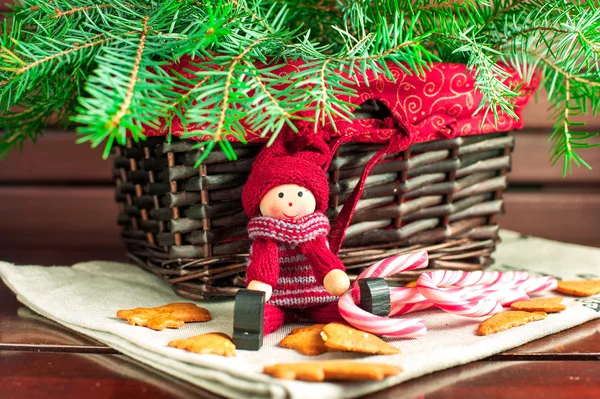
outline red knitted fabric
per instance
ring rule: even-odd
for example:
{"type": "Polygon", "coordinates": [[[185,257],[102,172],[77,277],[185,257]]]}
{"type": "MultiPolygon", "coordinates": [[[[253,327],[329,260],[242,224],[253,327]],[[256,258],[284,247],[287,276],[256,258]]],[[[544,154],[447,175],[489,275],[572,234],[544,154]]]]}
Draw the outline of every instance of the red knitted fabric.
{"type": "Polygon", "coordinates": [[[271,146],[263,149],[254,162],[251,173],[244,187],[242,194],[242,201],[245,211],[251,218],[259,215],[259,205],[261,200],[270,189],[285,184],[296,184],[309,190],[314,196],[316,200],[316,212],[324,212],[328,205],[329,187],[327,178],[322,168],[328,161],[329,148],[321,137],[292,137],[293,133],[286,131],[271,146]]]}
{"type": "Polygon", "coordinates": [[[258,217],[251,220],[248,226],[249,237],[254,240],[252,246],[246,275],[248,284],[255,279],[273,286],[273,293],[269,303],[282,308],[304,308],[336,302],[337,298],[329,294],[322,285],[325,275],[334,269],[345,270],[344,266],[338,258],[332,254],[327,245],[327,235],[329,231],[329,222],[326,216],[320,213],[314,213],[294,221],[285,221],[267,217],[258,217]]]}
{"type": "Polygon", "coordinates": [[[321,323],[326,324],[332,322],[345,322],[345,321],[340,314],[337,302],[322,306],[309,308],[305,309],[303,313],[311,320],[317,323],[321,323]]]}
{"type": "Polygon", "coordinates": [[[277,330],[284,324],[287,323],[302,321],[307,318],[313,322],[326,324],[332,322],[345,322],[339,312],[337,301],[326,305],[307,308],[303,310],[300,315],[292,312],[286,312],[282,309],[267,303],[264,310],[264,334],[268,334],[277,330]],[[298,317],[304,314],[304,318],[298,317]]]}
{"type": "Polygon", "coordinates": [[[285,313],[283,310],[276,307],[268,303],[264,307],[264,317],[263,330],[264,334],[268,334],[275,331],[281,327],[284,323],[285,319],[285,313]]]}

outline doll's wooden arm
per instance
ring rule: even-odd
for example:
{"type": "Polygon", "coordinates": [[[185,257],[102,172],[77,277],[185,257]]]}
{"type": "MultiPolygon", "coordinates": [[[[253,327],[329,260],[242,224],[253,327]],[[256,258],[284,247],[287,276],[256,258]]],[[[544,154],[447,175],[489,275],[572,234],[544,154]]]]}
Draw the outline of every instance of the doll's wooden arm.
{"type": "Polygon", "coordinates": [[[265,293],[265,302],[269,301],[271,297],[272,293],[272,286],[268,284],[258,280],[253,280],[246,286],[250,290],[257,291],[261,291],[265,293]]]}
{"type": "Polygon", "coordinates": [[[342,270],[338,269],[334,269],[327,274],[323,280],[323,284],[326,290],[332,295],[336,296],[340,296],[347,292],[350,286],[350,281],[346,273],[342,270]]]}
{"type": "Polygon", "coordinates": [[[328,292],[335,296],[343,295],[349,288],[350,284],[349,279],[345,271],[345,267],[339,258],[330,251],[325,237],[319,237],[309,242],[305,243],[302,247],[303,252],[307,258],[308,261],[318,282],[322,283],[328,292]]]}

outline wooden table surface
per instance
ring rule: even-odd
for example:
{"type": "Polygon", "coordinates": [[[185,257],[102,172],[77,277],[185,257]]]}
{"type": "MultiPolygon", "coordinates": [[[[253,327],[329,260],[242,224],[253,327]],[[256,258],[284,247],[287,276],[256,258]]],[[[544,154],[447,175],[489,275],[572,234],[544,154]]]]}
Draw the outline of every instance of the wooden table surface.
{"type": "MultiPolygon", "coordinates": [[[[37,315],[19,303],[13,293],[0,281],[0,399],[21,399],[54,397],[69,398],[189,398],[193,397],[212,398],[219,397],[193,385],[161,373],[119,354],[115,350],[37,315]]],[[[481,361],[435,373],[371,395],[374,398],[493,398],[553,398],[596,399],[600,397],[600,320],[596,320],[481,361]]],[[[44,258],[46,264],[66,264],[68,260],[77,259],[81,250],[43,251],[27,251],[16,248],[3,254],[15,262],[31,264],[44,258]]],[[[119,260],[121,256],[118,249],[112,252],[114,260],[119,260]]],[[[88,260],[98,255],[87,252],[88,260]]]]}

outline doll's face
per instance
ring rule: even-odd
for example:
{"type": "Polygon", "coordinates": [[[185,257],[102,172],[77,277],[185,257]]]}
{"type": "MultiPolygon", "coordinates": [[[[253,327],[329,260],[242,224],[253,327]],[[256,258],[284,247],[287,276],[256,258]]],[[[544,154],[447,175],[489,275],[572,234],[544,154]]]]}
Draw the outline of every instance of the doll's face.
{"type": "Polygon", "coordinates": [[[314,195],[307,189],[301,186],[294,184],[285,184],[274,188],[267,192],[262,199],[259,206],[261,214],[264,216],[291,221],[313,213],[316,207],[316,201],[314,195]]]}

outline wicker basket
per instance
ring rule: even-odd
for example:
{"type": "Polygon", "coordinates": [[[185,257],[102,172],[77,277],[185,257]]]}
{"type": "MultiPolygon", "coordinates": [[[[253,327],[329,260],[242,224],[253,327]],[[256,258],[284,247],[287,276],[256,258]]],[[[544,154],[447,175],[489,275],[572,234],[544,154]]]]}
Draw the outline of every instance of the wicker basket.
{"type": "MultiPolygon", "coordinates": [[[[244,275],[249,245],[246,229],[248,219],[242,208],[240,195],[254,158],[262,146],[256,145],[237,146],[238,161],[230,161],[220,152],[213,152],[199,168],[193,167],[201,153],[193,147],[194,142],[174,139],[169,143],[162,137],[153,137],[142,143],[128,142],[128,146],[116,148],[115,159],[116,201],[122,205],[119,220],[130,259],[166,280],[179,295],[194,299],[233,295],[238,288],[245,285],[244,275]]],[[[414,144],[408,150],[388,156],[372,170],[347,232],[340,255],[351,278],[373,262],[391,255],[423,249],[430,253],[429,268],[481,270],[492,262],[490,257],[498,240],[496,216],[502,209],[502,193],[506,186],[514,139],[509,133],[494,133],[414,144]]],[[[381,146],[380,144],[343,144],[337,151],[329,170],[331,192],[328,215],[331,219],[335,217],[357,183],[365,165],[381,146]]],[[[403,282],[414,280],[419,270],[395,276],[392,281],[403,282]]]]}

